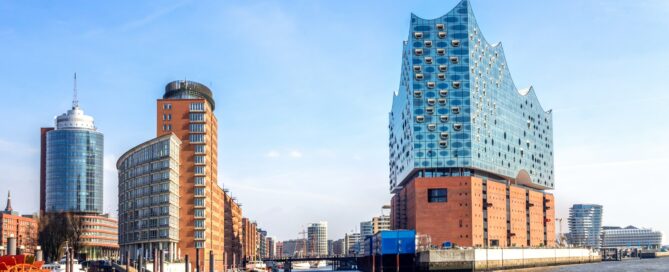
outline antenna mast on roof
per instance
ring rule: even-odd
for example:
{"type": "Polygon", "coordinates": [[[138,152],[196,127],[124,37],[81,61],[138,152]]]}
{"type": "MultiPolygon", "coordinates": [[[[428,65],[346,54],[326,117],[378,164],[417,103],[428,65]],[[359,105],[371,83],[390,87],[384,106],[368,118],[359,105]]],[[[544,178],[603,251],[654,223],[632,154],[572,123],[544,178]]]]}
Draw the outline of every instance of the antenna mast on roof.
{"type": "Polygon", "coordinates": [[[77,108],[78,106],[77,89],[77,82],[76,71],[74,74],[74,81],[73,96],[73,100],[72,105],[73,103],[73,108],[77,108]]]}

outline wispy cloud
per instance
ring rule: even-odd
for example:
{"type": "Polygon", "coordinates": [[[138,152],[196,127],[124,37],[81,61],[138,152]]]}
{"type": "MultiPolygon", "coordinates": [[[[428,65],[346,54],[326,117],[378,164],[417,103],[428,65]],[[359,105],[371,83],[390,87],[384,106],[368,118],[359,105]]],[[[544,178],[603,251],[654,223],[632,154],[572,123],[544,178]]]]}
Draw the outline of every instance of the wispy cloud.
{"type": "Polygon", "coordinates": [[[295,158],[301,158],[303,155],[300,151],[296,150],[294,150],[290,152],[290,157],[295,158]]]}
{"type": "Polygon", "coordinates": [[[272,150],[268,152],[265,155],[265,157],[270,158],[276,158],[280,157],[280,153],[279,152],[275,150],[272,150]]]}
{"type": "Polygon", "coordinates": [[[164,6],[148,14],[143,17],[126,23],[120,26],[118,30],[122,31],[126,31],[142,27],[151,23],[162,17],[171,13],[185,5],[191,1],[183,1],[175,4],[174,5],[164,6]]]}

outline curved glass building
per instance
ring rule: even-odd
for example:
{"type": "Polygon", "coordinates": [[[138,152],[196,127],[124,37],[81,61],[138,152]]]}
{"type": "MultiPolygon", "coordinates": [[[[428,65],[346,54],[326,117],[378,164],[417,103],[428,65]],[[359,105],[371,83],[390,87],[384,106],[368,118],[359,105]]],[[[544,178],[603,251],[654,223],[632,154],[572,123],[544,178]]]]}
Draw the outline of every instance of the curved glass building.
{"type": "Polygon", "coordinates": [[[72,109],[56,118],[55,129],[46,133],[46,173],[45,208],[47,212],[103,213],[103,147],[104,141],[103,134],[96,130],[93,117],[85,115],[83,111],[75,104],[72,109]]]}
{"type": "Polygon", "coordinates": [[[599,248],[601,245],[602,220],[603,208],[601,205],[593,204],[575,204],[570,208],[568,221],[569,231],[570,231],[567,237],[570,244],[577,246],[586,246],[588,247],[599,248]]]}
{"type": "Polygon", "coordinates": [[[491,44],[486,40],[477,24],[469,2],[464,0],[446,14],[436,19],[425,19],[412,14],[409,35],[403,46],[400,86],[393,98],[392,109],[389,116],[390,190],[396,192],[408,180],[419,172],[427,176],[487,176],[497,179],[510,180],[518,184],[538,189],[554,188],[552,140],[552,113],[542,108],[532,87],[518,89],[512,80],[501,43],[491,44]]]}
{"type": "Polygon", "coordinates": [[[119,200],[118,204],[119,220],[119,242],[122,252],[130,252],[131,258],[135,258],[139,249],[148,249],[150,253],[154,249],[165,250],[168,261],[176,260],[179,237],[179,158],[181,142],[175,134],[166,134],[141,144],[126,152],[117,162],[119,200]]]}

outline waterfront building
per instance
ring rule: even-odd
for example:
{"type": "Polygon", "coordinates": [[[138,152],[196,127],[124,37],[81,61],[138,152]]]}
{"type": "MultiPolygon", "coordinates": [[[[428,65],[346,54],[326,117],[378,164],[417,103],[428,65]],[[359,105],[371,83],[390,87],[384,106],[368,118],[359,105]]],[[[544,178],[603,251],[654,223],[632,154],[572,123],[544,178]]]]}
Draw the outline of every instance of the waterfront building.
{"type": "MultiPolygon", "coordinates": [[[[218,183],[217,159],[218,149],[217,119],[214,114],[215,105],[211,90],[204,85],[193,81],[181,80],[168,83],[165,88],[165,92],[162,99],[157,100],[156,128],[157,136],[174,134],[181,140],[179,181],[179,246],[181,257],[188,254],[191,260],[195,261],[196,249],[200,249],[200,267],[206,271],[209,269],[204,256],[211,251],[217,256],[222,256],[224,249],[225,205],[225,193],[218,183]]],[[[216,270],[222,270],[222,262],[216,262],[216,270]]]]}
{"type": "Polygon", "coordinates": [[[345,245],[345,240],[343,239],[337,239],[339,240],[335,240],[332,245],[332,254],[335,255],[344,255],[346,254],[345,245]]]}
{"type": "Polygon", "coordinates": [[[344,253],[347,255],[357,255],[361,253],[361,237],[360,233],[346,233],[344,239],[344,253]]]}
{"type": "Polygon", "coordinates": [[[390,230],[390,216],[384,215],[380,215],[382,216],[373,217],[372,220],[373,233],[375,234],[383,230],[390,230]]]}
{"type": "Polygon", "coordinates": [[[257,228],[257,233],[258,233],[256,242],[258,249],[258,257],[262,259],[262,258],[266,258],[267,254],[267,231],[264,230],[260,228],[257,228]]]}
{"type": "Polygon", "coordinates": [[[179,201],[180,193],[179,176],[180,170],[179,165],[181,140],[174,134],[165,134],[134,147],[121,156],[117,162],[118,176],[118,187],[119,243],[122,252],[128,252],[131,259],[138,259],[140,254],[152,260],[153,250],[164,250],[167,262],[171,262],[177,259],[177,253],[179,238],[179,201]]]}
{"type": "Polygon", "coordinates": [[[55,128],[41,128],[44,152],[41,156],[45,158],[43,169],[44,185],[41,189],[44,193],[43,205],[46,212],[87,213],[101,214],[103,202],[103,154],[104,138],[102,133],[98,132],[94,124],[94,118],[84,114],[75,98],[71,109],[56,118],[55,123],[55,128]]]}
{"type": "Polygon", "coordinates": [[[655,231],[651,229],[645,229],[632,226],[628,226],[624,228],[618,227],[608,227],[604,226],[601,233],[602,248],[632,248],[655,249],[661,249],[662,233],[659,231],[655,231]]]}
{"type": "Polygon", "coordinates": [[[327,241],[328,254],[326,255],[331,256],[335,253],[334,252],[333,250],[334,250],[333,246],[334,244],[334,240],[331,240],[331,239],[327,241]]]}
{"type": "Polygon", "coordinates": [[[228,265],[239,264],[243,258],[242,245],[242,211],[241,206],[234,197],[232,197],[226,190],[225,198],[225,202],[224,206],[225,210],[225,252],[228,265]]]}
{"type": "Polygon", "coordinates": [[[389,146],[390,190],[393,194],[391,206],[391,229],[414,229],[419,233],[429,235],[433,245],[440,246],[445,242],[451,242],[461,246],[532,247],[555,244],[554,202],[553,195],[543,190],[554,188],[552,112],[543,109],[532,87],[518,90],[512,80],[501,44],[491,44],[484,38],[468,1],[462,0],[457,6],[443,16],[433,19],[424,19],[411,14],[409,35],[403,45],[400,87],[394,95],[389,120],[389,146]]]}
{"type": "Polygon", "coordinates": [[[601,205],[593,204],[574,204],[569,211],[568,225],[569,227],[569,233],[567,237],[570,244],[576,246],[582,246],[595,248],[599,248],[601,245],[601,239],[600,234],[602,230],[602,224],[603,208],[601,205]]]}
{"type": "Polygon", "coordinates": [[[275,256],[277,258],[281,258],[285,256],[284,253],[284,242],[282,241],[276,241],[275,256]]]}
{"type": "Polygon", "coordinates": [[[327,233],[328,229],[327,221],[320,221],[322,222],[314,223],[310,224],[307,229],[307,246],[308,250],[307,255],[310,256],[326,256],[328,253],[327,245],[328,237],[327,233]]]}
{"type": "Polygon", "coordinates": [[[363,239],[363,240],[367,237],[373,236],[374,234],[373,222],[371,221],[364,221],[360,223],[360,229],[361,239],[363,239]]]}
{"type": "Polygon", "coordinates": [[[257,251],[258,247],[257,242],[257,224],[251,221],[247,218],[242,218],[242,236],[243,240],[242,244],[243,254],[244,258],[248,260],[253,260],[257,259],[257,251]]]}
{"type": "Polygon", "coordinates": [[[266,253],[264,257],[265,258],[272,258],[276,257],[276,242],[275,244],[276,239],[273,237],[266,237],[266,253]]]}
{"type": "Polygon", "coordinates": [[[88,260],[111,260],[119,258],[118,224],[118,220],[113,218],[108,214],[80,214],[75,217],[81,222],[81,227],[80,248],[79,252],[80,258],[88,260]]]}
{"type": "Polygon", "coordinates": [[[282,252],[283,256],[288,257],[305,257],[306,248],[306,244],[304,239],[294,239],[290,240],[284,241],[282,243],[282,252]]]}
{"type": "Polygon", "coordinates": [[[24,245],[25,249],[24,253],[29,254],[33,254],[38,243],[38,222],[31,216],[25,215],[21,216],[18,212],[14,211],[11,204],[11,193],[8,192],[7,200],[5,209],[0,214],[0,244],[4,245],[9,237],[16,237],[17,249],[24,245]]]}

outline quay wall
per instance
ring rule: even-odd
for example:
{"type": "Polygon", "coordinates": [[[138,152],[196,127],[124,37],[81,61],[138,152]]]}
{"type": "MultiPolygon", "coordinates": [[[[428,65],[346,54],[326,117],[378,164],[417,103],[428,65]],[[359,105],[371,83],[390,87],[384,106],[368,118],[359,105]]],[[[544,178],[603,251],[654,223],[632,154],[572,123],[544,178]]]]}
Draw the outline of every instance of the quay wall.
{"type": "Polygon", "coordinates": [[[420,271],[474,270],[518,268],[582,263],[597,262],[601,261],[601,256],[596,252],[582,248],[530,249],[515,248],[511,249],[507,248],[497,248],[495,249],[459,249],[433,250],[420,252],[418,258],[418,266],[420,271]]]}

